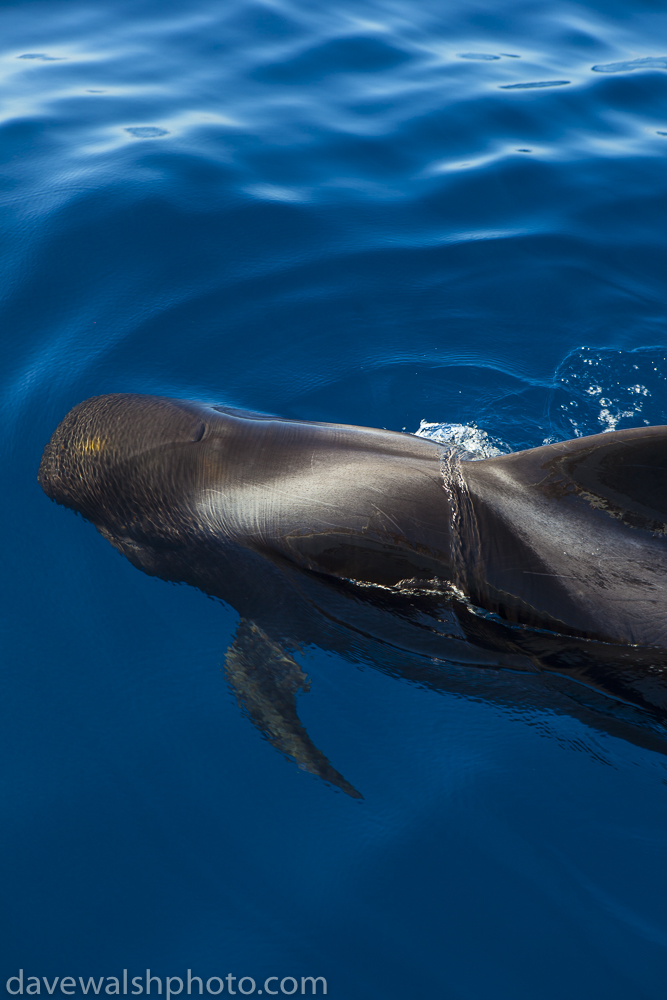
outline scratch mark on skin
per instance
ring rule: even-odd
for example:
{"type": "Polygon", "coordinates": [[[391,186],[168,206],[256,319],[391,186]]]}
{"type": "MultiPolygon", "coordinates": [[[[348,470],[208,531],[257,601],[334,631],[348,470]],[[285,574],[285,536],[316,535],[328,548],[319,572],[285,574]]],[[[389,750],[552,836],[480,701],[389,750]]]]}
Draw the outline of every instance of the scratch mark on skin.
{"type": "Polygon", "coordinates": [[[619,601],[625,603],[645,603],[651,605],[657,605],[658,601],[657,599],[645,598],[641,597],[639,598],[617,597],[610,596],[605,599],[612,602],[619,601]]]}
{"type": "MultiPolygon", "coordinates": [[[[308,503],[315,506],[326,506],[336,510],[343,511],[350,514],[352,510],[347,510],[334,503],[330,503],[318,497],[314,498],[298,495],[294,492],[280,489],[272,485],[261,483],[253,485],[252,491],[247,492],[262,491],[276,495],[283,496],[290,500],[294,500],[298,496],[299,503],[308,503]]],[[[226,496],[221,491],[213,490],[208,490],[209,495],[226,496]]]]}
{"type": "Polygon", "coordinates": [[[399,535],[403,535],[404,531],[394,518],[392,517],[375,504],[372,504],[376,511],[384,517],[389,523],[393,524],[397,531],[398,531],[399,535]]]}
{"type": "Polygon", "coordinates": [[[523,570],[522,573],[526,575],[536,575],[554,578],[566,579],[579,580],[580,576],[553,573],[539,572],[537,571],[523,570]]]}

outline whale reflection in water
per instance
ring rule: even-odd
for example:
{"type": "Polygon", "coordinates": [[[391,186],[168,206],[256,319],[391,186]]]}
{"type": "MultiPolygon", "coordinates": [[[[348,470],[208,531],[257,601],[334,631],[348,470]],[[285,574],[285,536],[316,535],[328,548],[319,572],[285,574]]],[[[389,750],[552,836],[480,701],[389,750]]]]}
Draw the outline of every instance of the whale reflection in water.
{"type": "Polygon", "coordinates": [[[353,797],[361,797],[312,743],[297,715],[296,697],[309,683],[292,654],[310,643],[434,689],[458,692],[509,704],[551,708],[574,715],[591,726],[664,753],[667,749],[667,427],[643,427],[591,436],[473,462],[463,462],[440,444],[412,435],[360,427],[282,419],[233,409],[142,395],[116,394],[90,398],[67,413],[46,447],[38,476],[46,495],[80,513],[139,569],[167,580],[188,583],[232,605],[242,618],[226,659],[226,674],[244,712],[278,750],[353,797]]]}

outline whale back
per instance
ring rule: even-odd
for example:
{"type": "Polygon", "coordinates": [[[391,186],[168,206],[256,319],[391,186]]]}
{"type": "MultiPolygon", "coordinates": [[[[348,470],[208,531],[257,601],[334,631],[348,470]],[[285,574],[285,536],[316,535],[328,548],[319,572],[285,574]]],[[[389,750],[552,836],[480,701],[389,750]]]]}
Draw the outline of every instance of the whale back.
{"type": "Polygon", "coordinates": [[[667,427],[645,427],[580,438],[461,466],[459,501],[467,514],[461,558],[470,598],[507,620],[604,641],[667,646],[667,427]]]}

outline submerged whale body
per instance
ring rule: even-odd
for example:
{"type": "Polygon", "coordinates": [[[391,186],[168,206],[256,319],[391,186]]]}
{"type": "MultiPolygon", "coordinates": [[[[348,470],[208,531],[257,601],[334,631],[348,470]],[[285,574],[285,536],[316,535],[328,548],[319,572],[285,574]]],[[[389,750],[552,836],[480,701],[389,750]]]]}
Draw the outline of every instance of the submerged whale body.
{"type": "Polygon", "coordinates": [[[226,659],[226,674],[243,710],[277,749],[354,797],[360,796],[310,740],[296,713],[296,695],[309,684],[290,651],[311,642],[437,689],[473,691],[495,700],[558,705],[594,726],[665,752],[667,739],[667,427],[643,427],[592,436],[474,462],[461,462],[443,446],[409,434],[359,427],[292,420],[152,396],[117,394],[92,398],[71,410],[55,431],[42,457],[38,480],[49,498],[82,514],[139,569],[163,579],[189,583],[235,607],[242,619],[226,659]]]}

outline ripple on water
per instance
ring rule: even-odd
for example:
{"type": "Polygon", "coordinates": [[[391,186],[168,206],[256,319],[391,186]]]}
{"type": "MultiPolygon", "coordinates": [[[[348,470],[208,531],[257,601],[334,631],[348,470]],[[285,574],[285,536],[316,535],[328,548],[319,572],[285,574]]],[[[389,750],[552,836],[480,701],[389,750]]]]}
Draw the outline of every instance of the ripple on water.
{"type": "Polygon", "coordinates": [[[537,89],[562,86],[570,84],[570,80],[551,80],[549,81],[540,81],[510,84],[500,85],[500,89],[508,90],[529,89],[537,89]]]}
{"type": "Polygon", "coordinates": [[[125,131],[135,137],[144,139],[147,138],[156,138],[169,134],[168,130],[152,126],[140,126],[136,127],[126,127],[125,131]]]}
{"type": "Polygon", "coordinates": [[[259,67],[253,74],[255,78],[267,83],[284,83],[296,85],[311,84],[320,81],[333,74],[351,73],[368,75],[393,69],[410,58],[408,53],[382,39],[365,36],[350,37],[332,40],[300,52],[282,61],[259,67]]]}
{"type": "Polygon", "coordinates": [[[17,58],[25,60],[35,60],[47,62],[58,61],[63,61],[66,57],[59,57],[53,56],[43,53],[25,53],[17,57],[17,58]]]}
{"type": "Polygon", "coordinates": [[[592,70],[599,73],[616,73],[627,72],[639,69],[667,69],[667,56],[661,57],[647,57],[601,65],[593,65],[592,70]]]}

